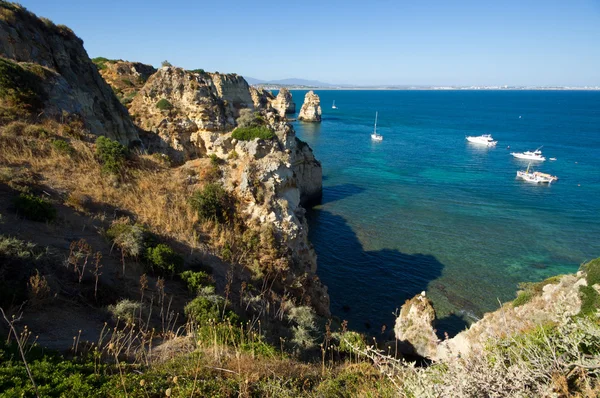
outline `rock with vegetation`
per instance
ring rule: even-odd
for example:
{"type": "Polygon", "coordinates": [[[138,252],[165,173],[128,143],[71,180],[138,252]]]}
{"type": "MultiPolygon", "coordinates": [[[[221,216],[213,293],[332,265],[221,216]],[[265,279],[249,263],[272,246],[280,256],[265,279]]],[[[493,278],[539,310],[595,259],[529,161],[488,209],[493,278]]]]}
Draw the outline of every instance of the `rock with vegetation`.
{"type": "Polygon", "coordinates": [[[280,116],[284,116],[288,114],[293,114],[296,110],[296,105],[293,100],[291,92],[286,88],[281,88],[276,98],[271,103],[274,109],[278,112],[280,116]]]}
{"type": "Polygon", "coordinates": [[[205,145],[199,132],[220,132],[231,130],[236,124],[235,120],[239,115],[240,109],[253,108],[254,103],[248,84],[241,76],[231,74],[207,73],[203,71],[187,71],[181,68],[165,66],[152,75],[133,100],[130,107],[130,111],[137,125],[143,129],[156,134],[157,139],[151,142],[151,147],[168,154],[174,160],[179,162],[198,157],[206,153],[205,145]]]}
{"type": "Polygon", "coordinates": [[[111,87],[123,105],[129,106],[135,96],[143,86],[150,76],[154,74],[157,70],[152,66],[137,62],[131,62],[119,60],[111,60],[101,57],[91,59],[98,68],[100,73],[104,79],[111,87]]]}
{"type": "Polygon", "coordinates": [[[321,122],[321,115],[322,113],[320,105],[320,97],[311,90],[305,96],[304,102],[302,106],[299,114],[298,119],[305,122],[321,122]]]}
{"type": "Polygon", "coordinates": [[[407,300],[401,308],[400,313],[396,321],[394,330],[396,338],[402,343],[399,347],[401,351],[406,354],[417,355],[428,358],[436,357],[437,343],[438,339],[433,328],[433,324],[435,320],[435,312],[431,302],[426,296],[425,291],[411,299],[407,300]]]}
{"type": "Polygon", "coordinates": [[[271,107],[271,103],[275,98],[271,92],[263,88],[250,86],[250,93],[253,100],[255,109],[267,109],[271,107]]]}
{"type": "MultiPolygon", "coordinates": [[[[120,104],[110,87],[106,84],[89,58],[83,46],[83,42],[65,25],[56,25],[48,19],[39,18],[18,4],[0,1],[0,56],[5,58],[1,61],[3,86],[9,81],[16,79],[23,82],[23,73],[14,73],[16,66],[27,72],[29,83],[24,86],[20,84],[17,92],[9,98],[10,106],[27,110],[59,119],[64,119],[65,115],[77,115],[84,120],[86,125],[93,134],[106,135],[125,144],[138,140],[137,130],[128,116],[125,108],[120,104]],[[21,89],[30,90],[34,95],[27,92],[19,93],[21,89]],[[8,68],[4,68],[7,63],[12,65],[8,68]],[[9,76],[5,71],[12,71],[9,76]]],[[[1,100],[7,100],[0,89],[1,100]]]]}

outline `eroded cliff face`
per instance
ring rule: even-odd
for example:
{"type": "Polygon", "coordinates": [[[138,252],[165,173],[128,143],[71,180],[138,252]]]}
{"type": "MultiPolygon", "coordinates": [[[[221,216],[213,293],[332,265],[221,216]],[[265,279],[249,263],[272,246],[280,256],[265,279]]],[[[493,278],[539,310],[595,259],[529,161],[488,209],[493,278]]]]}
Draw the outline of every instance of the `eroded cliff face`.
{"type": "Polygon", "coordinates": [[[296,105],[292,98],[291,92],[286,88],[281,88],[278,93],[276,97],[271,103],[274,109],[278,112],[280,116],[284,116],[288,114],[295,113],[296,109],[296,105]]]}
{"type": "Polygon", "coordinates": [[[141,128],[156,134],[158,140],[150,143],[151,148],[168,154],[175,160],[179,162],[195,158],[206,153],[206,149],[200,133],[205,132],[224,132],[232,129],[236,124],[235,120],[239,115],[239,110],[245,108],[254,108],[254,102],[248,85],[242,77],[237,75],[224,75],[216,73],[196,73],[175,67],[163,67],[153,74],[132,101],[130,111],[135,122],[141,128]]]}
{"type": "Polygon", "coordinates": [[[253,100],[254,106],[257,109],[262,110],[266,110],[270,108],[272,102],[275,98],[271,92],[262,88],[259,88],[250,86],[250,93],[253,100]]]}
{"type": "Polygon", "coordinates": [[[47,98],[43,105],[43,114],[48,117],[63,117],[63,112],[79,115],[93,134],[105,135],[126,144],[139,140],[137,130],[131,121],[126,110],[119,102],[111,89],[102,78],[83,47],[83,42],[67,27],[54,24],[46,19],[40,19],[20,6],[0,1],[0,56],[22,63],[32,63],[44,67],[43,76],[43,90],[47,93],[47,98]]]}
{"type": "Polygon", "coordinates": [[[263,115],[276,134],[276,139],[266,140],[239,141],[232,139],[230,133],[218,134],[207,132],[199,133],[207,149],[207,154],[214,154],[225,160],[231,158],[231,153],[236,155],[235,161],[229,160],[221,168],[224,173],[222,180],[229,191],[234,192],[241,199],[243,211],[251,225],[262,226],[267,225],[273,228],[278,241],[284,246],[290,261],[289,269],[285,273],[287,289],[294,290],[297,297],[307,298],[320,315],[330,316],[329,299],[326,287],[322,285],[316,274],[317,264],[316,254],[308,239],[308,230],[304,206],[320,202],[322,187],[322,168],[309,146],[297,138],[291,125],[285,122],[272,110],[263,115]]]}
{"type": "Polygon", "coordinates": [[[309,122],[321,122],[321,117],[322,111],[320,105],[320,97],[311,90],[305,96],[304,102],[299,113],[298,120],[309,122]]]}

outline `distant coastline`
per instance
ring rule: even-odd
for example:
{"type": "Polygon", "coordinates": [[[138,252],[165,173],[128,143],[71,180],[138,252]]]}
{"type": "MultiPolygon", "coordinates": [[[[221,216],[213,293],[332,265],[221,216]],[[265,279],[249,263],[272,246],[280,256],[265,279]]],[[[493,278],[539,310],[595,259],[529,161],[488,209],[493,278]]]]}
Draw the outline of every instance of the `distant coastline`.
{"type": "Polygon", "coordinates": [[[318,86],[274,84],[255,84],[251,86],[262,88],[268,90],[278,90],[282,88],[286,88],[290,90],[394,90],[399,91],[403,90],[410,91],[415,91],[419,90],[428,91],[457,91],[461,90],[482,91],[600,91],[600,86],[569,87],[569,86],[562,87],[542,86],[318,86]]]}

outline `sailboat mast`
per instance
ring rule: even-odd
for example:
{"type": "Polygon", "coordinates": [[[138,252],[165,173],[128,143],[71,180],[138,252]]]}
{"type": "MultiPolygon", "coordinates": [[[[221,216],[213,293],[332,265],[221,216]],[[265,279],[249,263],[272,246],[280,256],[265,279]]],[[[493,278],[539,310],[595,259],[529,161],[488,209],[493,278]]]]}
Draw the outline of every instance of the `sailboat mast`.
{"type": "Polygon", "coordinates": [[[377,123],[378,112],[376,110],[376,116],[374,128],[374,133],[376,133],[376,129],[377,123]]]}

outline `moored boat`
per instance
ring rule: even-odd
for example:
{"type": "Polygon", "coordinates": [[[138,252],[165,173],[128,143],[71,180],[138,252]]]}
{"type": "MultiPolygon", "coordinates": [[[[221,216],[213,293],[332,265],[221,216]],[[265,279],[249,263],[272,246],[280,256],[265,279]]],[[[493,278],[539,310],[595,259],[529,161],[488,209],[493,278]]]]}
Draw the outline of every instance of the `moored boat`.
{"type": "Polygon", "coordinates": [[[498,143],[497,142],[496,140],[495,142],[490,134],[484,134],[480,136],[467,136],[466,139],[470,142],[476,144],[489,146],[488,147],[494,146],[498,143]]]}
{"type": "Polygon", "coordinates": [[[525,171],[521,170],[517,171],[517,177],[527,182],[535,183],[537,184],[541,183],[545,183],[550,184],[558,180],[558,177],[545,173],[535,171],[530,171],[530,163],[525,171]]]}
{"type": "Polygon", "coordinates": [[[374,130],[372,134],[371,135],[371,139],[375,141],[381,141],[383,140],[383,136],[377,133],[376,128],[377,124],[378,112],[376,112],[376,117],[374,126],[374,130]]]}
{"type": "Polygon", "coordinates": [[[512,156],[516,158],[529,160],[540,161],[545,161],[546,159],[542,154],[540,148],[539,148],[534,151],[527,151],[520,153],[514,153],[516,152],[511,153],[512,156]]]}

